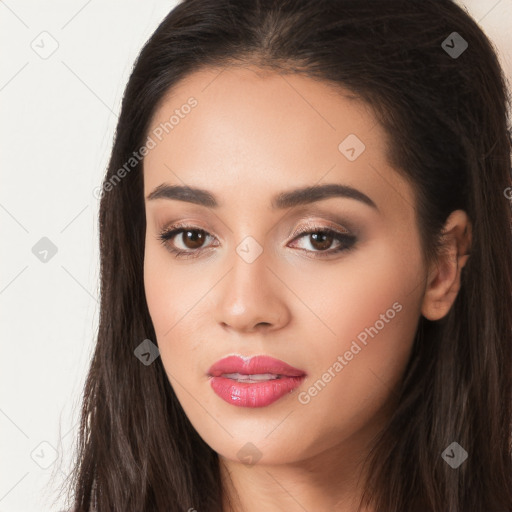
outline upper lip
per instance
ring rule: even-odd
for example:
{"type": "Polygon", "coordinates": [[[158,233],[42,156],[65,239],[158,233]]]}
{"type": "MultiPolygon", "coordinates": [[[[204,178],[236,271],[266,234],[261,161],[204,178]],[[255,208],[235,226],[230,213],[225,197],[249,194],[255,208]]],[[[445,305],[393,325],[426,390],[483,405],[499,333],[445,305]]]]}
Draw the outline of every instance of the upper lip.
{"type": "Polygon", "coordinates": [[[246,375],[266,374],[266,373],[278,375],[296,377],[305,375],[305,372],[289,365],[281,360],[268,356],[254,356],[248,359],[242,356],[233,355],[221,359],[212,365],[208,371],[209,375],[215,377],[223,374],[238,373],[246,375]]]}

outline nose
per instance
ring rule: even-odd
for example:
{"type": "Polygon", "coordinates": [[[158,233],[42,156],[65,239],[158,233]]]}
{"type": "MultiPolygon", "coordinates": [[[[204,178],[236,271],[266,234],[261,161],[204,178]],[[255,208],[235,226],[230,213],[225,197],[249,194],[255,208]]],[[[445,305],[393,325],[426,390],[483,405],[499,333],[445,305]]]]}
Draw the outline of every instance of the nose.
{"type": "Polygon", "coordinates": [[[267,332],[282,328],[290,321],[290,310],[286,302],[286,298],[288,290],[281,280],[276,277],[275,272],[270,267],[264,251],[255,261],[248,263],[235,254],[232,268],[216,289],[213,299],[214,303],[216,320],[224,329],[247,333],[262,331],[267,332]]]}

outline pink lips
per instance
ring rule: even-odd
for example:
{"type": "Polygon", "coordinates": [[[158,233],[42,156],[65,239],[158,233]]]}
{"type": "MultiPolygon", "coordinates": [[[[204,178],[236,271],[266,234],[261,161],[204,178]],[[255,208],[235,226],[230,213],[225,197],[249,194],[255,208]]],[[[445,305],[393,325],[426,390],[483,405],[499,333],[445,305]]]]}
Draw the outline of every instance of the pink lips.
{"type": "Polygon", "coordinates": [[[307,374],[303,371],[293,367],[282,361],[268,356],[255,356],[249,359],[238,356],[229,356],[216,362],[208,371],[212,388],[217,395],[230,404],[243,407],[262,407],[270,404],[292,391],[301,384],[307,374]],[[256,382],[246,382],[224,376],[228,374],[238,374],[252,376],[271,374],[278,377],[256,382]]]}
{"type": "Polygon", "coordinates": [[[282,361],[268,356],[255,356],[249,359],[245,359],[239,356],[229,356],[218,361],[210,367],[208,374],[212,376],[219,376],[223,374],[238,373],[247,375],[262,374],[268,373],[294,377],[303,376],[306,372],[293,367],[282,361]]]}

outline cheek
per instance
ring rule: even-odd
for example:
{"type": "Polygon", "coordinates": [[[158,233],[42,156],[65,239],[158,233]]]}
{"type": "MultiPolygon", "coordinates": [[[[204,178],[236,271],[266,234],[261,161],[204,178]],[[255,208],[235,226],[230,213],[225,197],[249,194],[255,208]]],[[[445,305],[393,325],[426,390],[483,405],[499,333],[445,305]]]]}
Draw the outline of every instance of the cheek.
{"type": "Polygon", "coordinates": [[[369,250],[346,265],[343,270],[333,269],[333,276],[317,277],[316,283],[330,283],[322,295],[318,290],[309,290],[308,299],[318,316],[329,329],[325,328],[314,318],[308,321],[308,334],[303,330],[303,338],[315,340],[313,348],[306,348],[312,369],[303,394],[297,398],[307,412],[313,415],[327,432],[331,429],[343,429],[345,433],[357,430],[372,418],[394,393],[393,388],[399,383],[409,358],[420,313],[421,293],[420,278],[421,260],[418,254],[409,253],[406,260],[394,244],[381,245],[374,251],[369,250]]]}
{"type": "Polygon", "coordinates": [[[155,247],[147,240],[144,264],[144,284],[146,300],[151,319],[155,330],[158,345],[164,366],[171,371],[171,365],[177,366],[183,362],[191,359],[199,347],[204,346],[204,340],[199,335],[201,324],[205,322],[204,315],[201,315],[201,306],[200,299],[207,294],[212,285],[209,281],[205,272],[197,269],[195,265],[181,265],[173,261],[173,256],[159,246],[155,247]]]}
{"type": "Polygon", "coordinates": [[[317,262],[313,271],[311,263],[291,269],[282,268],[281,273],[287,283],[292,283],[294,293],[301,299],[308,309],[301,308],[301,322],[310,332],[317,331],[310,339],[305,333],[301,338],[314,344],[315,349],[325,347],[338,351],[345,347],[350,348],[351,341],[357,337],[364,342],[365,336],[371,339],[367,329],[374,333],[372,327],[376,327],[379,339],[389,339],[388,343],[400,343],[402,338],[395,336],[400,332],[413,333],[420,313],[420,304],[422,265],[420,251],[409,250],[407,254],[395,239],[382,238],[351,254],[347,254],[342,260],[334,265],[323,265],[317,262]]]}

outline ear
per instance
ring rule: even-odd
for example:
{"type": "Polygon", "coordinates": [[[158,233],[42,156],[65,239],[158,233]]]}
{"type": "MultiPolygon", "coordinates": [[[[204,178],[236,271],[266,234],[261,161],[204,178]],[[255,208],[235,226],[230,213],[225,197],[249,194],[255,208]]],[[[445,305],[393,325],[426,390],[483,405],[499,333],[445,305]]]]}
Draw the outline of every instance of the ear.
{"type": "Polygon", "coordinates": [[[433,321],[443,318],[449,311],[455,300],[460,288],[460,277],[461,269],[468,261],[472,238],[472,227],[466,212],[462,210],[456,210],[451,213],[444,226],[442,240],[443,246],[438,259],[430,266],[421,311],[424,317],[433,321]]]}

